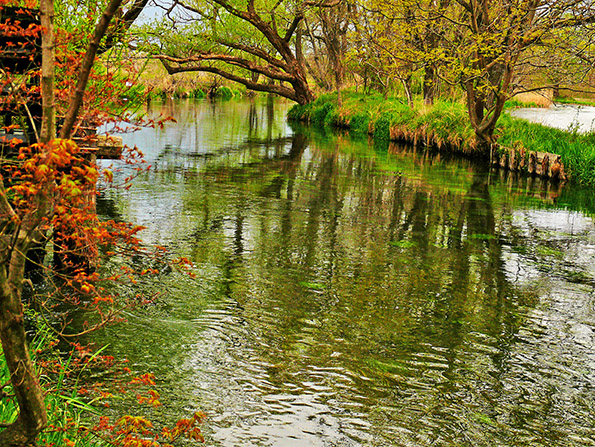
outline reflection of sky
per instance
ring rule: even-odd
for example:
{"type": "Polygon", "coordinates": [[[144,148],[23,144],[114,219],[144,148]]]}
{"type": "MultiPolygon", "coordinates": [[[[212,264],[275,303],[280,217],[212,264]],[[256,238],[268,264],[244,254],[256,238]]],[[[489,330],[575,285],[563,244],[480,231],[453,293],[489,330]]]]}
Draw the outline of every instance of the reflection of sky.
{"type": "Polygon", "coordinates": [[[580,271],[588,276],[591,281],[595,281],[595,230],[592,219],[579,213],[565,210],[514,210],[512,223],[516,235],[526,241],[522,246],[529,251],[520,255],[516,252],[507,253],[506,268],[513,282],[529,280],[537,277],[545,271],[553,278],[562,278],[567,279],[565,275],[571,271],[576,272],[580,271]]]}
{"type": "Polygon", "coordinates": [[[593,228],[593,220],[577,212],[570,212],[562,210],[532,210],[523,212],[524,216],[530,223],[533,228],[537,228],[544,231],[555,231],[564,232],[570,234],[582,233],[593,228]]]}
{"type": "MultiPolygon", "coordinates": [[[[132,132],[118,134],[107,130],[109,134],[122,136],[124,144],[130,147],[136,146],[143,152],[146,163],[151,166],[151,172],[134,180],[131,190],[117,192],[121,200],[127,197],[126,219],[148,228],[140,235],[146,243],[165,244],[175,238],[173,227],[179,225],[191,225],[191,217],[184,214],[184,201],[186,186],[189,176],[201,170],[212,156],[233,158],[240,164],[243,151],[237,149],[251,141],[263,141],[290,135],[291,131],[284,116],[290,103],[283,100],[276,101],[274,112],[270,115],[265,98],[257,98],[252,102],[231,100],[226,102],[188,101],[157,103],[147,112],[150,118],[157,119],[172,115],[176,117],[176,122],[167,122],[162,129],[154,128],[145,128],[132,132]],[[248,118],[250,109],[255,115],[251,126],[248,118]]],[[[122,163],[111,160],[99,161],[104,166],[112,164],[116,167],[114,177],[116,184],[132,172],[122,163]]],[[[290,148],[284,147],[284,152],[290,148]]]]}
{"type": "Polygon", "coordinates": [[[565,130],[570,130],[576,128],[582,132],[587,132],[595,130],[595,107],[567,105],[556,105],[550,108],[528,108],[516,109],[510,112],[510,115],[548,126],[565,130]]]}

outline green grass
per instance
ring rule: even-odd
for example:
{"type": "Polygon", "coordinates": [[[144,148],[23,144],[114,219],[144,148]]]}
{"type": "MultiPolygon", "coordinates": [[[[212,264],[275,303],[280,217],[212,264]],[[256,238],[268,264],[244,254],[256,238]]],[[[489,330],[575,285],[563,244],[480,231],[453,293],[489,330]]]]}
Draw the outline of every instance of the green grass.
{"type": "Polygon", "coordinates": [[[231,99],[234,95],[234,94],[233,90],[229,87],[225,86],[221,86],[214,92],[214,96],[217,97],[225,99],[231,99]]]}
{"type": "Polygon", "coordinates": [[[464,107],[460,104],[438,100],[433,108],[427,109],[420,103],[413,109],[398,98],[385,98],[380,94],[365,95],[344,91],[342,108],[337,108],[336,95],[332,94],[322,95],[313,103],[303,106],[295,106],[289,111],[288,119],[310,122],[314,124],[348,128],[355,135],[365,135],[371,132],[377,140],[401,139],[408,141],[423,141],[428,139],[437,146],[450,145],[455,151],[472,152],[473,146],[464,142],[472,140],[473,132],[466,118],[464,107]]]}
{"type": "MultiPolygon", "coordinates": [[[[207,93],[211,88],[205,84],[189,88],[188,86],[180,85],[173,90],[156,87],[151,90],[149,94],[150,98],[156,100],[164,100],[170,97],[178,99],[182,98],[203,99],[207,97],[207,93]]],[[[213,91],[212,97],[226,100],[229,99],[242,97],[247,94],[245,89],[235,88],[226,86],[222,86],[213,91]]]]}
{"type": "MultiPolygon", "coordinates": [[[[77,447],[98,446],[104,445],[94,440],[92,445],[89,438],[82,436],[77,432],[77,428],[81,426],[81,420],[84,414],[93,414],[98,412],[78,396],[76,383],[67,377],[71,359],[62,359],[53,347],[55,337],[48,327],[40,321],[36,321],[36,335],[30,343],[30,352],[34,362],[53,362],[58,366],[57,371],[50,374],[43,373],[40,378],[45,394],[45,402],[48,409],[48,422],[46,430],[38,437],[36,445],[43,446],[67,446],[69,441],[76,442],[77,447]]],[[[0,398],[0,423],[5,424],[14,422],[18,415],[18,409],[16,403],[10,397],[0,398]]],[[[6,383],[10,377],[3,353],[0,346],[0,383],[6,383]]],[[[3,390],[9,395],[13,394],[9,385],[3,390]]],[[[28,311],[29,319],[36,320],[35,315],[28,311]]]]}
{"type": "MultiPolygon", "coordinates": [[[[437,100],[433,106],[426,106],[417,101],[412,109],[399,98],[385,98],[379,94],[365,95],[348,91],[343,93],[343,103],[341,108],[337,107],[336,94],[322,95],[312,103],[304,106],[295,105],[288,113],[288,120],[303,121],[323,126],[344,127],[355,135],[365,135],[371,132],[376,141],[401,140],[412,142],[422,142],[438,148],[446,147],[449,151],[484,156],[488,155],[478,153],[473,130],[470,124],[465,105],[461,103],[442,100],[437,100]]],[[[595,185],[595,134],[582,134],[575,132],[560,130],[529,122],[503,113],[499,120],[495,133],[498,143],[504,147],[559,154],[566,170],[574,180],[590,185],[595,185]]],[[[506,109],[529,105],[512,100],[506,104],[506,109]]]]}
{"type": "Polygon", "coordinates": [[[498,142],[505,147],[522,147],[529,150],[554,153],[560,155],[563,163],[573,178],[581,183],[591,185],[595,185],[595,133],[581,133],[562,130],[548,127],[504,114],[499,121],[498,132],[498,142]]]}
{"type": "Polygon", "coordinates": [[[571,104],[580,105],[591,106],[595,106],[595,100],[581,99],[570,98],[564,97],[557,97],[553,99],[554,102],[560,104],[571,104]]]}

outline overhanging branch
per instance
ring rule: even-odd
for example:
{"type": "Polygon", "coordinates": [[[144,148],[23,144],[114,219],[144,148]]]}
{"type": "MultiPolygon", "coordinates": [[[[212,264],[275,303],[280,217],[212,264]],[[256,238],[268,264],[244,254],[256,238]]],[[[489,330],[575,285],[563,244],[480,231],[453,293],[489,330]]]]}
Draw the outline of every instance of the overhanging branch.
{"type": "Polygon", "coordinates": [[[175,64],[179,67],[187,66],[185,71],[204,71],[202,70],[193,70],[192,67],[201,67],[192,64],[208,61],[219,61],[248,70],[252,72],[261,74],[272,79],[288,82],[294,81],[294,77],[281,71],[277,68],[272,66],[266,67],[261,66],[251,61],[238,57],[224,54],[210,53],[206,53],[186,58],[177,58],[165,55],[159,55],[155,57],[160,60],[175,64]]]}
{"type": "Polygon", "coordinates": [[[297,97],[295,91],[292,89],[281,85],[269,84],[262,84],[242,77],[216,67],[206,66],[174,66],[170,65],[167,59],[161,59],[162,63],[170,75],[171,74],[186,72],[207,72],[219,75],[220,76],[231,81],[239,83],[251,90],[272,93],[292,100],[297,102],[297,97]]]}
{"type": "Polygon", "coordinates": [[[264,60],[270,64],[279,68],[283,70],[287,70],[287,65],[285,62],[274,57],[270,54],[263,50],[255,47],[227,41],[221,39],[217,39],[216,42],[227,47],[245,52],[252,55],[264,60]]]}

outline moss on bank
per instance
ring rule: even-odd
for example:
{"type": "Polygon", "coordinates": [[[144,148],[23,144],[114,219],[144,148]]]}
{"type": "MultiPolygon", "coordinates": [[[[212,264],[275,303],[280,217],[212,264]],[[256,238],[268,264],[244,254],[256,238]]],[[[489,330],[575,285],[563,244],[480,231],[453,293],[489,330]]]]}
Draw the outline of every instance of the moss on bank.
{"type": "MultiPolygon", "coordinates": [[[[385,99],[380,95],[366,95],[349,92],[344,92],[342,108],[337,106],[336,94],[322,95],[313,103],[303,106],[294,106],[289,112],[288,119],[348,129],[353,133],[361,135],[370,134],[376,139],[383,140],[407,141],[415,144],[420,143],[449,151],[469,155],[488,156],[479,152],[475,142],[473,130],[463,104],[439,100],[432,106],[426,106],[421,103],[416,103],[413,109],[401,100],[394,98],[385,99]]],[[[586,184],[595,184],[595,137],[594,133],[584,134],[551,128],[514,117],[504,113],[498,122],[495,134],[500,145],[518,150],[554,153],[561,156],[566,169],[574,179],[586,184]]],[[[512,102],[508,107],[518,106],[512,102]]]]}

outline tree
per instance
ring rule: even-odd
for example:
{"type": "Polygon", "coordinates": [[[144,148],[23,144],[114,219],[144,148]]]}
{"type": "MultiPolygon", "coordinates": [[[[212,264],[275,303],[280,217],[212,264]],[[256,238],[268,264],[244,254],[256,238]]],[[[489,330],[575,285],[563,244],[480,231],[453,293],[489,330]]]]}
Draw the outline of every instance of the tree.
{"type": "Polygon", "coordinates": [[[456,0],[457,9],[452,9],[448,17],[452,22],[461,24],[454,31],[452,39],[446,49],[451,78],[459,82],[465,90],[468,114],[475,133],[478,146],[486,153],[493,147],[495,127],[504,107],[504,102],[514,93],[513,84],[521,62],[527,61],[524,57],[542,43],[562,29],[579,27],[595,21],[595,9],[593,5],[569,0],[546,1],[542,0],[516,0],[512,2],[505,1],[483,0],[476,2],[468,2],[464,0],[456,0]]]}
{"type": "Polygon", "coordinates": [[[369,0],[363,3],[363,19],[357,22],[357,35],[369,44],[365,46],[359,45],[358,51],[364,54],[370,53],[370,58],[375,59],[377,65],[390,72],[401,82],[410,105],[412,104],[411,85],[413,76],[418,73],[421,78],[423,99],[426,104],[432,104],[438,92],[440,67],[443,62],[441,58],[441,42],[443,37],[445,22],[443,11],[450,5],[450,0],[430,0],[426,1],[410,0],[369,0]]]}
{"type": "Polygon", "coordinates": [[[308,54],[304,59],[304,64],[317,82],[329,91],[334,83],[338,98],[338,104],[341,105],[341,89],[345,79],[345,70],[346,56],[348,49],[348,42],[347,35],[350,28],[353,24],[354,6],[347,2],[343,1],[331,8],[327,7],[315,7],[312,14],[304,19],[305,28],[304,33],[308,40],[308,54]],[[312,64],[308,63],[308,55],[313,59],[312,64]]]}
{"type": "Polygon", "coordinates": [[[593,50],[594,24],[585,23],[578,26],[563,26],[553,30],[537,42],[523,54],[519,59],[513,83],[513,89],[512,93],[539,90],[551,91],[554,97],[560,96],[562,89],[572,92],[593,92],[593,83],[589,81],[593,74],[593,67],[595,63],[595,54],[593,50]]]}
{"type": "MultiPolygon", "coordinates": [[[[530,73],[537,65],[543,67],[546,60],[553,61],[551,54],[568,61],[565,55],[591,62],[590,47],[595,35],[591,27],[595,20],[595,7],[590,3],[561,0],[548,1],[540,0],[438,0],[425,1],[409,0],[380,0],[366,2],[374,20],[369,28],[372,42],[403,65],[401,71],[422,69],[424,74],[423,89],[425,102],[431,102],[438,79],[461,87],[465,93],[468,114],[475,133],[477,147],[487,154],[493,147],[496,124],[503,110],[505,101],[516,93],[527,88],[520,83],[520,75],[530,73]],[[575,34],[581,35],[580,39],[563,39],[562,35],[575,34]],[[542,57],[547,53],[549,58],[542,57]]],[[[592,69],[593,64],[585,63],[581,66],[588,72],[592,69]]]]}
{"type": "Polygon", "coordinates": [[[241,84],[252,90],[273,93],[303,104],[311,102],[315,98],[307,80],[303,57],[301,25],[308,7],[332,7],[338,5],[339,0],[297,3],[286,1],[266,1],[257,3],[253,0],[244,3],[231,0],[208,0],[189,3],[176,0],[171,7],[167,8],[173,21],[164,21],[159,28],[148,33],[147,38],[152,44],[146,49],[161,61],[170,74],[185,72],[203,72],[212,73],[241,84]]]}
{"type": "Polygon", "coordinates": [[[395,19],[390,17],[396,12],[390,10],[388,3],[381,6],[382,13],[376,12],[370,3],[366,3],[362,9],[359,20],[355,21],[355,38],[356,42],[350,56],[357,70],[364,80],[364,89],[371,85],[377,85],[378,90],[387,95],[392,86],[391,81],[396,78],[402,85],[409,106],[413,108],[413,99],[411,86],[413,77],[418,68],[412,58],[407,36],[398,33],[395,19]]]}
{"type": "MultiPolygon", "coordinates": [[[[2,391],[11,388],[19,407],[19,417],[0,433],[0,446],[20,447],[30,445],[45,425],[47,418],[43,395],[34,365],[30,358],[25,331],[22,294],[26,263],[31,249],[47,241],[48,231],[65,223],[77,222],[83,226],[94,221],[94,227],[84,227],[85,237],[94,236],[105,244],[122,244],[134,247],[138,241],[134,236],[141,228],[126,225],[97,221],[88,207],[85,191],[94,186],[98,176],[97,168],[88,162],[78,146],[68,139],[71,135],[98,46],[106,32],[111,18],[121,8],[122,0],[110,0],[97,26],[78,77],[79,81],[64,124],[61,129],[62,139],[55,139],[54,54],[53,0],[40,0],[42,27],[29,26],[22,34],[37,37],[41,33],[43,59],[41,76],[42,118],[39,144],[20,146],[17,159],[3,158],[0,175],[0,334],[3,352],[10,372],[10,381],[0,385],[2,391]]],[[[71,290],[70,294],[64,293],[63,300],[80,301],[81,294],[90,299],[89,304],[100,312],[99,326],[108,323],[113,315],[113,310],[104,311],[101,306],[114,300],[111,296],[94,284],[99,276],[78,270],[71,276],[63,278],[65,284],[61,291],[71,290]]],[[[29,85],[25,78],[32,73],[19,74],[5,71],[5,83],[11,85],[29,85]]],[[[4,24],[4,31],[14,36],[19,23],[4,24]]],[[[73,244],[74,250],[87,240],[76,239],[73,244]]],[[[18,142],[13,139],[11,147],[14,151],[18,142]]]]}

